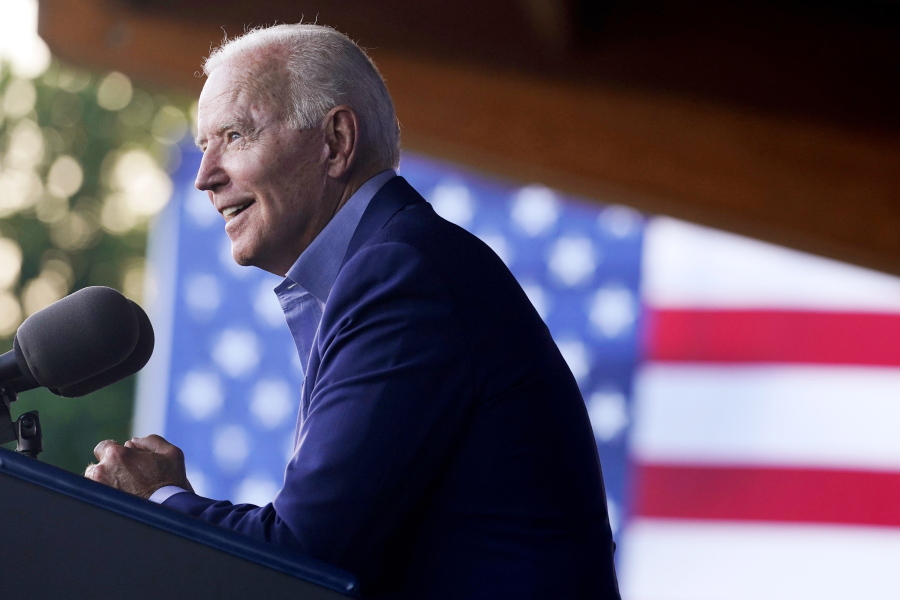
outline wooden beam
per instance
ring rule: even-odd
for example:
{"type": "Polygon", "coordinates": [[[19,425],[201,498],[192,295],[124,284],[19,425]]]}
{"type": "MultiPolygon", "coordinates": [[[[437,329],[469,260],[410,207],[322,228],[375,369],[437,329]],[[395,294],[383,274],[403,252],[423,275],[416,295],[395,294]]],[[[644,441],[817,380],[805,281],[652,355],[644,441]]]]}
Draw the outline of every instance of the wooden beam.
{"type": "MultiPolygon", "coordinates": [[[[537,181],[603,202],[619,202],[898,274],[900,270],[900,136],[894,131],[852,127],[729,104],[593,79],[569,80],[501,68],[459,63],[397,50],[376,49],[371,52],[387,80],[397,106],[403,133],[404,147],[524,181],[537,181]]],[[[137,78],[197,93],[203,80],[195,76],[203,56],[223,37],[220,28],[143,13],[137,14],[102,0],[42,0],[41,33],[58,57],[97,68],[121,70],[137,78]],[[72,27],[75,13],[80,26],[72,27]]]]}
{"type": "Polygon", "coordinates": [[[900,140],[737,110],[730,107],[610,87],[555,84],[511,74],[424,63],[409,57],[385,56],[379,61],[396,101],[406,145],[493,172],[502,172],[523,181],[536,180],[602,201],[622,202],[650,212],[666,214],[900,274],[900,140]]]}

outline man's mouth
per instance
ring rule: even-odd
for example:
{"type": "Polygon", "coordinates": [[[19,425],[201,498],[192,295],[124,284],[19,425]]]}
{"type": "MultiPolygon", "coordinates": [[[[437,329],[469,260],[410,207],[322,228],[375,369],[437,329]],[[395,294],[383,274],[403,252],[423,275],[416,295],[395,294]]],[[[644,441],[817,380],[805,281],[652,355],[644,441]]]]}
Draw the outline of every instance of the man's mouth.
{"type": "Polygon", "coordinates": [[[222,212],[223,217],[227,220],[232,218],[241,212],[254,203],[253,201],[245,204],[233,206],[224,209],[222,212]]]}

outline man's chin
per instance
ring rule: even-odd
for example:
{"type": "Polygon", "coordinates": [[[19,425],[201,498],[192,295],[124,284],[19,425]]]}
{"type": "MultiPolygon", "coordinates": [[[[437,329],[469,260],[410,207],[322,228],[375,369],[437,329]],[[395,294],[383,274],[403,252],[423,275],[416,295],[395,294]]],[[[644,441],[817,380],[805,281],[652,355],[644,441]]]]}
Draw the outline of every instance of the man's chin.
{"type": "Polygon", "coordinates": [[[237,255],[233,255],[234,261],[240,266],[246,266],[244,267],[255,266],[251,259],[237,255]]]}
{"type": "Polygon", "coordinates": [[[241,266],[255,266],[252,253],[243,250],[232,243],[232,257],[235,263],[241,266]]]}

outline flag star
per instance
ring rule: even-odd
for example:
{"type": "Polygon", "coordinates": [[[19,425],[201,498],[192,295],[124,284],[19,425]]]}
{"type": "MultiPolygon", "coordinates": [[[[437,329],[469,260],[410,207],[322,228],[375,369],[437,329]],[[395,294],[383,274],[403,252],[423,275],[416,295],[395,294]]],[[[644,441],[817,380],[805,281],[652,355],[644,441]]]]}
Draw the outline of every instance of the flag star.
{"type": "Polygon", "coordinates": [[[614,237],[620,239],[631,237],[640,231],[643,222],[643,218],[639,212],[631,208],[619,205],[612,205],[603,209],[597,217],[597,223],[601,230],[605,231],[614,237]]]}
{"type": "Polygon", "coordinates": [[[590,358],[585,344],[577,340],[567,340],[558,343],[559,350],[572,372],[576,380],[580,383],[590,372],[590,358]]]}
{"type": "Polygon", "coordinates": [[[283,423],[286,417],[293,412],[294,404],[291,400],[291,392],[290,387],[286,381],[278,379],[263,379],[256,384],[250,404],[250,411],[265,427],[272,429],[283,423]]]}
{"type": "Polygon", "coordinates": [[[215,373],[208,372],[190,371],[185,376],[178,390],[176,397],[179,404],[192,419],[199,421],[206,420],[222,408],[224,395],[219,378],[215,373]]]}
{"type": "Polygon", "coordinates": [[[469,188],[460,182],[452,180],[441,181],[430,194],[430,201],[435,211],[444,218],[462,227],[466,227],[472,220],[474,213],[474,202],[471,196],[469,188]]]}
{"type": "Polygon", "coordinates": [[[550,251],[548,262],[548,266],[551,272],[566,285],[574,286],[582,282],[596,271],[595,247],[591,240],[585,237],[577,237],[565,236],[558,239],[550,251]]]}
{"type": "Polygon", "coordinates": [[[608,338],[615,338],[632,328],[637,318],[638,312],[637,303],[631,291],[619,285],[608,285],[597,291],[591,304],[589,318],[593,326],[603,335],[608,338]]]}
{"type": "Polygon", "coordinates": [[[208,274],[199,274],[187,278],[184,288],[184,300],[189,309],[196,319],[205,321],[210,319],[214,315],[220,304],[221,298],[219,281],[215,276],[208,274]]]}
{"type": "Polygon", "coordinates": [[[558,202],[555,193],[551,190],[541,186],[533,185],[522,188],[518,191],[514,200],[511,215],[513,220],[529,235],[533,237],[538,235],[545,231],[557,221],[559,216],[558,202]]]}
{"type": "Polygon", "coordinates": [[[251,329],[226,329],[221,334],[212,351],[212,358],[221,369],[232,378],[238,378],[249,374],[258,364],[260,359],[258,337],[251,329]]]}
{"type": "Polygon", "coordinates": [[[235,491],[234,498],[234,502],[238,504],[248,503],[258,506],[263,506],[273,501],[280,488],[278,484],[266,477],[256,476],[251,476],[242,480],[235,491]]]}
{"type": "Polygon", "coordinates": [[[592,394],[588,402],[588,412],[595,438],[603,442],[609,442],[619,435],[625,428],[629,422],[625,397],[620,391],[605,391],[592,394]]]}
{"type": "Polygon", "coordinates": [[[249,453],[249,445],[247,433],[243,426],[231,425],[218,429],[213,438],[213,455],[223,470],[229,472],[236,472],[242,467],[249,453]]]}

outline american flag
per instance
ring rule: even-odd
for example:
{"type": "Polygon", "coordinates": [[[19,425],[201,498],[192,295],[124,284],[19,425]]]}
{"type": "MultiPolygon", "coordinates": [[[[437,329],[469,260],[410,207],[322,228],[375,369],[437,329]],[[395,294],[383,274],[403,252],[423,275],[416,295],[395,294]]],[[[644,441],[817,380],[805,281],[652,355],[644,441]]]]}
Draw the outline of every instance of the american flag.
{"type": "MultiPolygon", "coordinates": [[[[667,218],[645,216],[629,208],[565,196],[546,187],[504,181],[419,156],[405,156],[400,171],[445,217],[481,237],[508,265],[551,330],[583,391],[603,464],[623,597],[633,600],[748,600],[900,597],[900,465],[900,279],[667,218]]],[[[302,371],[273,289],[280,278],[234,264],[222,224],[205,195],[192,188],[200,154],[187,150],[174,179],[174,198],[153,230],[149,255],[157,352],[140,379],[134,434],[161,433],[186,451],[190,480],[199,494],[240,502],[268,503],[277,492],[291,451],[302,371]]]]}

